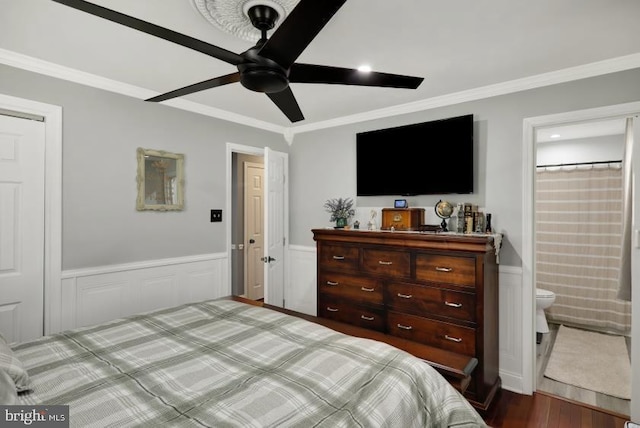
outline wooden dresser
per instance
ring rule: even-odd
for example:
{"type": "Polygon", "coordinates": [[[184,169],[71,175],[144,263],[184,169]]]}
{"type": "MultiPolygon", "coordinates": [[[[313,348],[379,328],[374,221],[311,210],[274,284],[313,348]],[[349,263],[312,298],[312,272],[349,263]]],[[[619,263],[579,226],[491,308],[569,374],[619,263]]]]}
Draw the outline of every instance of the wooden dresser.
{"type": "Polygon", "coordinates": [[[483,410],[487,409],[500,386],[498,359],[499,355],[498,330],[498,270],[492,236],[413,232],[313,229],[314,239],[317,243],[318,316],[358,326],[476,358],[478,362],[464,396],[476,407],[483,410]]]}

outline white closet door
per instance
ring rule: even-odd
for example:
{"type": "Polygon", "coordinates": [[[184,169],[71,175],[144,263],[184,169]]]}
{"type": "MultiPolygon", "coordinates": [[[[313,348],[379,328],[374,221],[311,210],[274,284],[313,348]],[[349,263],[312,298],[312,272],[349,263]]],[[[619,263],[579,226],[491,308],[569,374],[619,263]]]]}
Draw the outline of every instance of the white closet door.
{"type": "Polygon", "coordinates": [[[45,126],[43,122],[0,115],[0,331],[9,342],[21,342],[43,336],[44,252],[44,242],[45,126]]]}

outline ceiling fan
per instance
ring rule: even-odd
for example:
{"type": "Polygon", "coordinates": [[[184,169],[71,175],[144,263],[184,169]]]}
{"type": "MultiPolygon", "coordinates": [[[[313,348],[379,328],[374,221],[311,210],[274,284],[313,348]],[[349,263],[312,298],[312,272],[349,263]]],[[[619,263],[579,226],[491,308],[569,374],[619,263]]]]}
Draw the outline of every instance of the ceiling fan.
{"type": "Polygon", "coordinates": [[[239,54],[191,37],[83,0],[52,0],[59,3],[166,40],[200,52],[236,66],[237,72],[213,78],[156,96],[146,101],[159,102],[239,81],[245,88],[266,94],[292,123],[305,119],[290,87],[289,83],[316,83],[416,89],[424,78],[376,72],[362,73],[355,69],[311,64],[295,63],[298,57],[347,0],[301,0],[271,37],[267,39],[267,31],[273,29],[279,16],[278,11],[266,4],[257,4],[248,9],[247,14],[253,26],[261,32],[261,37],[255,46],[239,54]]]}

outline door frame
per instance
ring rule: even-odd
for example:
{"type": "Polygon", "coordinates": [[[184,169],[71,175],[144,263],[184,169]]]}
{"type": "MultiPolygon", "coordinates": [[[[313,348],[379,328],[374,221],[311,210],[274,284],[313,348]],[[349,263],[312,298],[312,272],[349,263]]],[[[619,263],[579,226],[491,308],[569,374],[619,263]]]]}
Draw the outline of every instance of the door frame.
{"type": "MultiPolygon", "coordinates": [[[[535,141],[536,128],[560,125],[576,122],[620,117],[640,114],[640,102],[628,103],[528,118],[523,119],[522,192],[522,243],[522,315],[523,319],[522,344],[523,367],[522,378],[522,390],[524,394],[532,394],[536,387],[536,365],[534,340],[535,334],[535,251],[534,247],[535,193],[536,150],[535,141]]],[[[632,409],[635,402],[640,402],[640,391],[634,390],[633,386],[640,385],[640,372],[635,372],[632,367],[632,409]]],[[[640,316],[632,309],[632,327],[632,336],[636,336],[636,340],[640,340],[640,316]]],[[[640,285],[634,283],[632,293],[640,296],[640,285]]]]}
{"type": "MultiPolygon", "coordinates": [[[[238,153],[259,156],[265,159],[264,167],[265,177],[267,177],[269,168],[266,162],[266,155],[267,147],[261,147],[249,146],[227,142],[226,145],[226,195],[225,208],[228,218],[233,214],[232,196],[233,190],[232,165],[232,153],[238,153]]],[[[232,277],[233,273],[232,266],[232,226],[231,221],[226,221],[226,243],[225,245],[227,257],[227,291],[228,295],[232,295],[232,277]]],[[[283,220],[285,224],[285,233],[288,238],[288,192],[286,184],[285,186],[284,205],[283,210],[285,217],[283,220]]],[[[285,246],[284,257],[285,268],[284,275],[283,294],[288,286],[288,272],[286,268],[288,265],[288,241],[285,246]]],[[[268,287],[267,280],[265,277],[265,297],[268,292],[268,287]]],[[[267,193],[264,198],[268,198],[267,193]]],[[[265,241],[265,249],[267,244],[265,241]]],[[[265,209],[265,216],[267,215],[265,209]]]]}
{"type": "Polygon", "coordinates": [[[45,131],[45,187],[44,216],[45,220],[44,229],[44,322],[43,331],[45,335],[61,331],[61,304],[62,242],[62,107],[7,95],[0,93],[0,109],[44,117],[45,131]]]}

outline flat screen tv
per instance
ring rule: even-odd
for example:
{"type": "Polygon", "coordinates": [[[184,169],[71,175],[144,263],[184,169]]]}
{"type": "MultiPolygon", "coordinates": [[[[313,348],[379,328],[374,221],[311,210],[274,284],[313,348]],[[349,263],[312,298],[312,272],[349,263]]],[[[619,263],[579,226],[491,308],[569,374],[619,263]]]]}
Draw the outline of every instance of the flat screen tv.
{"type": "Polygon", "coordinates": [[[356,137],[357,163],[357,196],[396,195],[468,194],[474,191],[474,147],[473,114],[398,127],[358,133],[356,137]]]}

